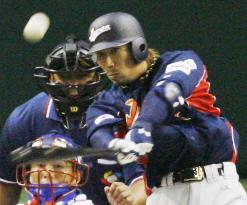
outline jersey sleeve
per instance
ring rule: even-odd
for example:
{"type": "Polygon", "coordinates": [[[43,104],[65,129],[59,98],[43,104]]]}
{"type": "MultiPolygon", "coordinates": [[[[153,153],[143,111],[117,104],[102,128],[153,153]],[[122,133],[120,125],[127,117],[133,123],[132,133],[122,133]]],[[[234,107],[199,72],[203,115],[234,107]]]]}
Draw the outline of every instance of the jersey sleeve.
{"type": "Polygon", "coordinates": [[[0,181],[8,183],[14,183],[15,181],[15,173],[16,169],[15,164],[11,163],[8,158],[10,152],[19,147],[20,144],[23,144],[19,141],[23,140],[21,135],[18,133],[22,133],[21,128],[16,122],[17,116],[16,117],[17,111],[14,111],[9,117],[6,122],[2,131],[2,134],[0,140],[0,165],[1,163],[0,170],[0,181]]]}
{"type": "MultiPolygon", "coordinates": [[[[166,81],[177,83],[179,85],[180,85],[183,93],[183,97],[185,98],[189,97],[202,78],[205,71],[205,69],[203,63],[199,57],[195,52],[191,51],[180,51],[166,64],[162,66],[166,66],[165,72],[161,75],[156,85],[166,81]]],[[[163,57],[166,58],[166,56],[163,57]]]]}
{"type": "MultiPolygon", "coordinates": [[[[147,124],[161,124],[165,122],[170,118],[172,113],[179,111],[179,106],[184,104],[184,100],[190,96],[202,77],[204,72],[203,64],[199,57],[192,51],[185,51],[183,52],[178,52],[172,57],[168,56],[170,60],[166,60],[167,56],[163,56],[165,63],[161,67],[166,67],[163,72],[160,76],[153,84],[151,88],[145,97],[140,114],[134,125],[138,127],[147,126],[147,124]]],[[[169,56],[169,51],[168,54],[164,54],[169,56]]]]}
{"type": "MultiPolygon", "coordinates": [[[[119,97],[116,97],[116,93],[110,91],[101,94],[97,99],[89,108],[87,112],[86,123],[87,121],[88,130],[87,135],[89,139],[90,145],[96,148],[107,148],[109,142],[115,137],[114,134],[115,132],[119,132],[119,125],[123,124],[124,119],[119,114],[122,109],[119,101],[119,97]]],[[[136,163],[132,163],[127,165],[122,166],[122,170],[124,182],[129,185],[134,181],[142,176],[144,172],[142,165],[136,163]]]]}
{"type": "Polygon", "coordinates": [[[142,178],[144,174],[144,167],[142,165],[135,162],[133,163],[127,164],[123,166],[123,169],[124,181],[127,185],[131,185],[132,184],[136,181],[142,178]]]}
{"type": "MultiPolygon", "coordinates": [[[[107,135],[107,136],[111,135],[112,136],[114,132],[114,126],[123,121],[122,117],[118,116],[118,114],[121,109],[116,101],[116,99],[111,92],[105,92],[100,95],[92,105],[88,108],[86,117],[87,131],[88,140],[92,146],[95,146],[95,141],[96,143],[99,139],[100,141],[105,137],[102,137],[107,135]],[[96,131],[100,130],[102,127],[102,131],[96,133],[96,131]]],[[[97,145],[96,145],[97,148],[99,146],[97,145]]]]}

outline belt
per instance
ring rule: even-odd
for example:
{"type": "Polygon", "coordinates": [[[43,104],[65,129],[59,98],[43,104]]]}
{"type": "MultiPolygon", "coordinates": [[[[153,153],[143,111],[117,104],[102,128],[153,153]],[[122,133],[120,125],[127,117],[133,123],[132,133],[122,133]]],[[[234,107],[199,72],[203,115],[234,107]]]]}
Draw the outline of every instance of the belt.
{"type": "Polygon", "coordinates": [[[182,170],[170,173],[162,178],[161,182],[161,186],[169,186],[177,182],[185,183],[188,182],[198,182],[207,179],[207,181],[213,181],[219,177],[230,178],[238,178],[238,177],[235,164],[231,162],[223,162],[223,163],[207,165],[205,166],[199,166],[190,168],[186,168],[182,170]]]}
{"type": "MultiPolygon", "coordinates": [[[[198,167],[188,168],[173,173],[173,182],[183,182],[197,181],[201,181],[206,177],[206,173],[204,167],[200,166],[196,166],[198,167]]],[[[217,169],[219,176],[222,176],[224,172],[223,164],[216,164],[218,165],[217,169]]]]}
{"type": "Polygon", "coordinates": [[[183,182],[197,181],[201,181],[203,180],[205,176],[205,172],[203,167],[199,166],[196,167],[191,168],[187,168],[173,173],[173,182],[180,182],[185,183],[183,182]]]}
{"type": "MultiPolygon", "coordinates": [[[[196,166],[198,167],[188,168],[173,173],[173,182],[179,182],[186,183],[184,182],[202,181],[205,177],[206,179],[207,175],[204,167],[202,166],[196,166]]],[[[215,164],[217,171],[220,177],[221,176],[222,176],[224,172],[224,168],[223,164],[215,164]]]]}

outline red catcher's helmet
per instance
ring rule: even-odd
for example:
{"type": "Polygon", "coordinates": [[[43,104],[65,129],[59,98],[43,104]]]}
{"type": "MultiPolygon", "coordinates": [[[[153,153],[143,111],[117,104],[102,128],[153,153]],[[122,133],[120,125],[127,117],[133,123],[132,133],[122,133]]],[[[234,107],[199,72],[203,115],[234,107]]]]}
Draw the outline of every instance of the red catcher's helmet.
{"type": "MultiPolygon", "coordinates": [[[[16,172],[16,179],[18,184],[25,187],[26,190],[32,199],[33,198],[49,202],[54,202],[58,198],[60,199],[66,196],[75,191],[76,187],[85,185],[88,179],[89,172],[89,168],[87,164],[83,164],[81,157],[77,157],[69,160],[60,161],[52,163],[52,168],[47,168],[47,164],[43,163],[38,163],[33,164],[23,163],[17,165],[16,172]],[[69,163],[71,167],[68,169],[62,166],[69,163]],[[55,175],[59,179],[65,180],[61,183],[55,179],[55,175]],[[41,177],[44,177],[45,182],[42,182],[41,177]],[[60,164],[63,162],[65,164],[60,164]]],[[[75,144],[71,138],[61,134],[53,133],[51,134],[47,134],[40,137],[28,144],[28,146],[47,149],[56,147],[67,148],[78,148],[79,145],[75,144]]]]}

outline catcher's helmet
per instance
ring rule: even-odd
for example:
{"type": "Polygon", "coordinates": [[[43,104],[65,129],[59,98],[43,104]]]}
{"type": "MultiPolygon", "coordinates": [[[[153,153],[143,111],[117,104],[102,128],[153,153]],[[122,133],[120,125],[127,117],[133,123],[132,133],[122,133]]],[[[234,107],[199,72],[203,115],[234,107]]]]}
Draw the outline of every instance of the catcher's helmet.
{"type": "Polygon", "coordinates": [[[34,68],[34,77],[36,78],[39,85],[43,90],[50,94],[56,106],[57,111],[60,116],[63,120],[63,124],[66,129],[71,129],[71,119],[78,121],[79,123],[78,127],[83,129],[84,125],[84,113],[87,108],[95,98],[101,90],[105,87],[107,80],[105,73],[94,63],[88,55],[89,46],[87,42],[82,41],[78,41],[74,36],[69,36],[64,43],[60,44],[54,48],[50,54],[46,57],[45,66],[39,67],[34,68]],[[88,74],[93,72],[96,75],[93,81],[89,81],[86,85],[77,85],[69,83],[65,84],[53,82],[50,82],[51,74],[57,74],[66,78],[66,76],[71,78],[88,74]],[[71,89],[76,89],[78,94],[76,98],[68,94],[71,89]]]}
{"type": "MultiPolygon", "coordinates": [[[[89,173],[89,165],[82,163],[82,157],[76,157],[68,160],[45,163],[44,162],[36,163],[25,163],[17,164],[16,171],[16,180],[18,184],[24,187],[29,195],[29,198],[41,202],[38,204],[46,204],[43,202],[54,202],[57,198],[61,199],[69,194],[74,195],[75,193],[76,187],[84,185],[87,181],[89,173]]],[[[27,146],[34,148],[40,149],[44,149],[44,151],[48,151],[56,148],[57,147],[67,149],[74,149],[79,148],[79,145],[75,144],[73,140],[69,137],[65,135],[56,133],[52,133],[50,134],[45,134],[33,141],[28,143],[27,146]]]]}
{"type": "Polygon", "coordinates": [[[95,52],[110,48],[117,47],[130,43],[131,43],[132,54],[137,62],[139,62],[147,58],[148,54],[148,48],[142,28],[140,24],[137,19],[133,16],[127,13],[119,12],[112,12],[114,13],[109,13],[99,17],[92,22],[89,28],[89,39],[91,43],[91,47],[89,53],[95,53],[95,52]]]}

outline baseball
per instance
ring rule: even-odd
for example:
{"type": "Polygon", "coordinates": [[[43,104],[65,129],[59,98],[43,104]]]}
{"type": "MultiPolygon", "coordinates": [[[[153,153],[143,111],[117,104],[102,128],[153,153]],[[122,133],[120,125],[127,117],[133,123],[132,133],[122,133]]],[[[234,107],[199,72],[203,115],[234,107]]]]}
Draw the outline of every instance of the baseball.
{"type": "Polygon", "coordinates": [[[48,16],[44,13],[40,12],[39,13],[35,13],[35,14],[31,16],[25,27],[23,31],[23,36],[26,41],[30,43],[36,43],[40,41],[44,36],[48,29],[50,24],[50,20],[48,16]]]}

